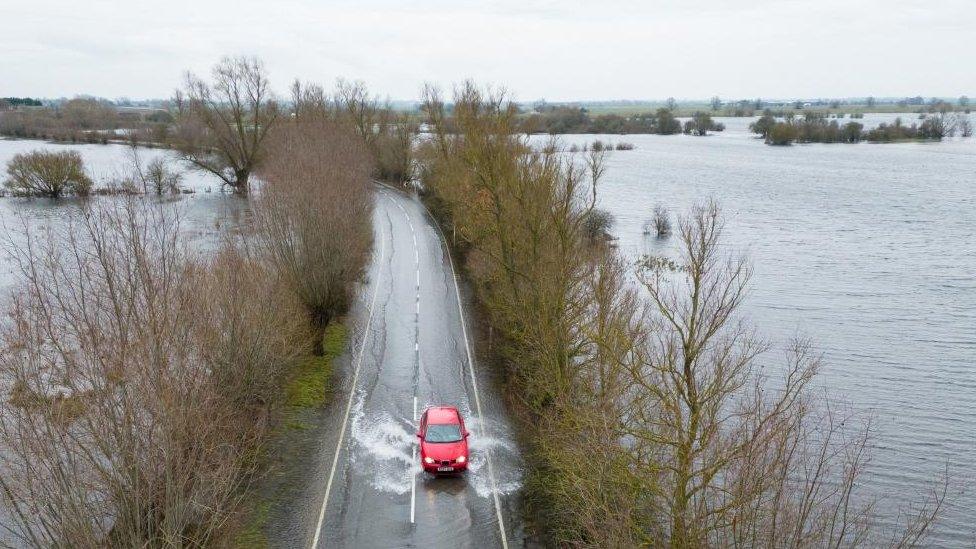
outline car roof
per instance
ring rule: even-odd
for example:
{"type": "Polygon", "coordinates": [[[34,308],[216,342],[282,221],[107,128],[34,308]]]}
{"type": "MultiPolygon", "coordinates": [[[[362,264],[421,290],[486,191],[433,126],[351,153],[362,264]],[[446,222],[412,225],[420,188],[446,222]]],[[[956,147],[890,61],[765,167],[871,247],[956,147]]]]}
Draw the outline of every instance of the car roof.
{"type": "Polygon", "coordinates": [[[460,423],[460,414],[456,408],[452,406],[435,406],[427,409],[427,417],[428,423],[455,423],[453,424],[460,423]]]}

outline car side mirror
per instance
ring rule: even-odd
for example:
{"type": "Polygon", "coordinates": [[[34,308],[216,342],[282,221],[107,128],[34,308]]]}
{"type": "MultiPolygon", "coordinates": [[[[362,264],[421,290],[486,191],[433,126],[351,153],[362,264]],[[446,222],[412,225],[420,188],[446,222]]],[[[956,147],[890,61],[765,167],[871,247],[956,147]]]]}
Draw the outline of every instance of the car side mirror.
{"type": "Polygon", "coordinates": [[[463,438],[468,438],[470,436],[470,432],[469,431],[465,431],[463,435],[465,437],[463,438]]]}
{"type": "Polygon", "coordinates": [[[418,431],[417,433],[416,431],[416,435],[417,437],[422,439],[422,433],[418,431]]]}

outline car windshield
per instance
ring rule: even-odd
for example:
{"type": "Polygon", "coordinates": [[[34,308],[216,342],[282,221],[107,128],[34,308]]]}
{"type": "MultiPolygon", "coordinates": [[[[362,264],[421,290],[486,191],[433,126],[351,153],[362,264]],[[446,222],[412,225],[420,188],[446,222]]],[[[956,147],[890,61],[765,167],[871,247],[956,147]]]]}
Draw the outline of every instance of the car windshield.
{"type": "Polygon", "coordinates": [[[461,440],[460,426],[457,424],[430,424],[427,429],[424,441],[432,443],[444,443],[457,442],[461,440]]]}

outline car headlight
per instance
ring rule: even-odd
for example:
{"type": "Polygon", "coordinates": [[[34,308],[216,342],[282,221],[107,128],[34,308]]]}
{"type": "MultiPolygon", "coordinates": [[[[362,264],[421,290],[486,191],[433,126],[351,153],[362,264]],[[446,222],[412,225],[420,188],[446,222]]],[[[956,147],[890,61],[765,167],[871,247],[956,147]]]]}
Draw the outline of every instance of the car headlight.
{"type": "Polygon", "coordinates": [[[428,464],[432,464],[436,461],[429,456],[424,458],[424,462],[428,464]]]}
{"type": "Polygon", "coordinates": [[[457,458],[457,463],[463,463],[466,461],[466,457],[463,455],[462,455],[457,458]]]}

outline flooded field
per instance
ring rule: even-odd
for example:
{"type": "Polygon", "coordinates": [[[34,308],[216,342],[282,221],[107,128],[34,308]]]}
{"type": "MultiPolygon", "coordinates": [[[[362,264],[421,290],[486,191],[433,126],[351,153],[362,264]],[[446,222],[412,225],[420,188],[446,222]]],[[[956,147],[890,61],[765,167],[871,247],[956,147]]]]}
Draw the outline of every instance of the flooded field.
{"type": "MultiPolygon", "coordinates": [[[[676,239],[644,235],[642,228],[657,203],[678,214],[700,200],[717,199],[726,216],[726,243],[732,251],[747,253],[756,270],[745,312],[774,346],[770,365],[781,364],[779,348],[796,334],[808,335],[823,353],[825,365],[817,383],[875,423],[869,482],[879,521],[893,528],[898,508],[924,497],[948,464],[952,483],[947,507],[931,541],[940,546],[971,547],[976,539],[976,490],[976,222],[976,139],[951,139],[938,143],[767,146],[748,133],[749,118],[720,119],[729,129],[711,136],[563,136],[564,146],[601,140],[633,143],[636,150],[613,152],[600,193],[600,206],[614,214],[621,252],[633,259],[645,254],[674,255],[676,239]]],[[[861,122],[869,128],[899,115],[867,115],[861,122]]],[[[918,115],[900,115],[909,124],[918,115]]]]}
{"type": "MultiPolygon", "coordinates": [[[[898,509],[924,496],[948,464],[952,484],[946,509],[931,541],[938,546],[968,547],[976,541],[976,493],[973,489],[976,463],[976,139],[950,139],[940,143],[802,145],[782,148],[765,146],[748,133],[749,119],[720,119],[728,130],[711,136],[562,136],[565,146],[601,140],[634,143],[635,150],[612,153],[599,204],[613,214],[621,252],[633,259],[645,254],[674,255],[676,238],[660,239],[641,230],[658,203],[678,214],[697,202],[713,197],[722,204],[726,217],[726,243],[731,250],[747,253],[756,268],[746,313],[776,348],[798,333],[811,337],[824,355],[825,366],[817,383],[874,421],[873,454],[869,479],[871,496],[878,498],[877,521],[894,528],[898,509]]],[[[236,226],[249,215],[246,201],[221,192],[216,179],[192,173],[185,175],[184,186],[196,192],[171,200],[185,212],[186,229],[202,247],[209,245],[225,228],[236,226]]],[[[1,198],[0,233],[18,239],[16,228],[25,223],[58,223],[80,207],[77,201],[1,198]]],[[[96,183],[118,176],[126,161],[127,148],[120,145],[67,146],[81,152],[96,183]]],[[[65,148],[35,141],[0,141],[0,166],[16,153],[39,148],[65,148]]],[[[388,459],[399,463],[408,432],[393,423],[384,435],[397,450],[388,459]]],[[[0,253],[0,292],[8,292],[14,285],[13,264],[0,253]]],[[[896,119],[897,115],[869,115],[859,121],[870,127],[896,119]]],[[[374,438],[373,434],[353,428],[353,439],[374,438]]],[[[144,150],[143,160],[172,152],[144,150]]],[[[392,491],[398,494],[407,485],[399,481],[392,491]]],[[[901,115],[906,123],[915,122],[916,115],[901,115]]]]}

